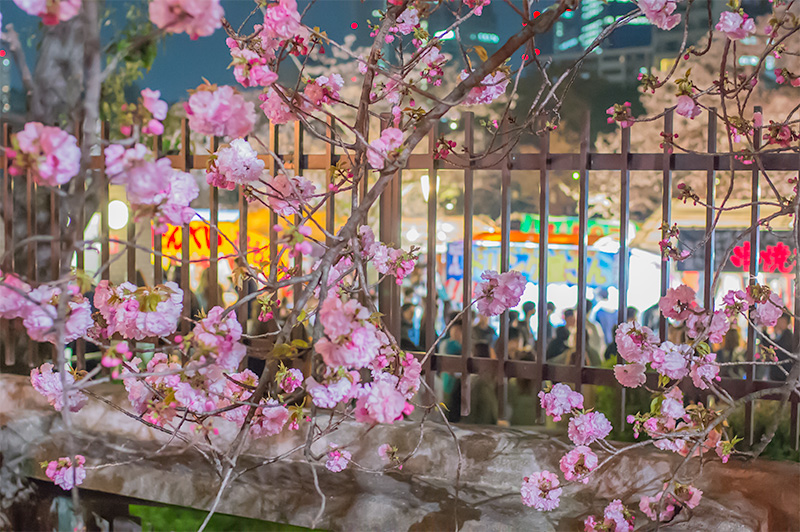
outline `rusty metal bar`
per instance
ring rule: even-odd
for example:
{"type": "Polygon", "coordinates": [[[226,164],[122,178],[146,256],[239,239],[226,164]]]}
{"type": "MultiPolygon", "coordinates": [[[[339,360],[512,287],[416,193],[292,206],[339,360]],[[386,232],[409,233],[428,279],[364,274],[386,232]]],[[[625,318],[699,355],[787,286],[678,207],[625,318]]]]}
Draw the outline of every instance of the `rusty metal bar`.
{"type": "MultiPolygon", "coordinates": [[[[501,235],[500,258],[500,270],[502,274],[510,269],[511,214],[511,170],[514,163],[514,156],[509,153],[505,158],[507,163],[501,171],[501,235]]],[[[501,316],[498,341],[499,347],[497,355],[500,362],[496,378],[496,390],[499,413],[504,413],[507,397],[507,391],[504,368],[505,363],[508,359],[509,325],[509,311],[505,310],[501,316]]],[[[508,145],[508,129],[510,125],[507,121],[503,121],[501,136],[503,146],[508,145]]]]}
{"type": "Polygon", "coordinates": [[[473,347],[473,336],[472,332],[473,316],[473,310],[471,306],[473,287],[473,275],[472,258],[473,252],[474,182],[474,175],[471,158],[474,148],[474,114],[466,111],[463,116],[465,129],[464,134],[464,145],[470,158],[464,171],[464,216],[463,249],[462,300],[465,310],[462,318],[463,328],[462,355],[467,358],[472,357],[473,347]]]}
{"type": "MultiPolygon", "coordinates": [[[[218,300],[219,291],[216,289],[219,283],[218,266],[218,254],[219,234],[218,230],[219,216],[219,189],[215,186],[209,186],[209,204],[210,208],[209,217],[209,271],[208,275],[209,279],[212,284],[209,294],[209,307],[213,308],[223,303],[218,300]]],[[[211,152],[214,153],[218,152],[220,142],[218,137],[211,137],[211,152]]]]}
{"type": "MultiPolygon", "coordinates": [[[[427,256],[426,277],[427,294],[425,304],[425,341],[424,350],[429,351],[436,338],[435,324],[437,309],[436,272],[437,264],[436,244],[437,222],[437,175],[439,163],[434,156],[436,147],[437,129],[435,124],[428,135],[428,152],[426,156],[428,176],[427,256]]],[[[427,384],[432,388],[434,383],[434,376],[432,370],[430,358],[423,367],[427,384]]]]}
{"type": "MultiPolygon", "coordinates": [[[[716,174],[714,168],[714,159],[709,159],[710,164],[706,174],[706,203],[710,208],[706,209],[706,231],[707,239],[704,250],[704,285],[703,289],[704,299],[704,307],[710,309],[713,302],[712,285],[715,261],[715,232],[713,231],[715,198],[716,174]]],[[[709,155],[717,151],[717,123],[716,108],[708,108],[707,141],[707,148],[709,155]]]]}
{"type": "MultiPolygon", "coordinates": [[[[759,182],[760,169],[755,164],[751,174],[751,198],[750,221],[751,225],[750,244],[749,285],[754,286],[757,282],[760,243],[759,220],[760,214],[759,201],[760,197],[759,182]]],[[[752,446],[754,442],[754,433],[755,415],[754,402],[747,402],[745,406],[745,430],[744,441],[747,446],[752,446]]],[[[750,312],[750,324],[748,324],[746,361],[751,362],[755,361],[756,339],[757,333],[756,328],[751,324],[755,322],[755,307],[750,312]]],[[[748,384],[747,388],[752,391],[755,377],[755,367],[749,363],[745,368],[745,379],[748,384]]],[[[761,146],[761,128],[755,128],[753,138],[753,149],[757,152],[761,146]]],[[[758,106],[754,108],[754,112],[760,113],[762,109],[758,106]]],[[[735,178],[731,174],[731,179],[735,178]]]]}
{"type": "Polygon", "coordinates": [[[576,316],[577,320],[575,350],[576,358],[573,362],[574,366],[574,375],[572,379],[575,385],[576,391],[581,391],[582,385],[582,370],[585,364],[586,340],[586,325],[587,315],[586,311],[587,299],[587,264],[588,242],[587,238],[588,230],[588,192],[590,160],[587,156],[590,142],[590,116],[588,112],[585,117],[581,141],[582,164],[580,168],[579,195],[579,206],[578,281],[578,300],[576,316]]]}
{"type": "MultiPolygon", "coordinates": [[[[663,146],[663,154],[661,163],[662,177],[662,240],[666,237],[668,228],[671,224],[672,182],[672,177],[673,161],[676,159],[672,153],[671,140],[672,140],[674,115],[672,109],[665,110],[664,119],[664,132],[665,136],[663,146]]],[[[670,277],[670,271],[669,262],[662,262],[661,275],[661,287],[660,294],[662,298],[669,287],[670,277]]],[[[659,321],[659,334],[662,341],[667,340],[667,322],[664,316],[660,314],[659,321]]]]}
{"type": "Polygon", "coordinates": [[[629,279],[630,250],[628,243],[628,230],[630,222],[630,173],[628,166],[630,150],[631,127],[621,128],[620,178],[620,225],[619,272],[618,286],[619,290],[618,309],[618,323],[624,323],[627,319],[627,302],[629,279]]]}
{"type": "MultiPolygon", "coordinates": [[[[543,380],[543,365],[545,361],[548,339],[548,331],[550,326],[547,308],[548,265],[549,253],[548,249],[549,233],[549,191],[550,183],[549,166],[550,144],[550,129],[545,125],[545,130],[542,136],[538,154],[540,158],[539,203],[539,237],[538,304],[537,351],[535,359],[535,369],[533,377],[533,387],[534,393],[541,389],[543,380]]],[[[535,419],[539,420],[542,413],[539,401],[535,401],[535,419]]]]}

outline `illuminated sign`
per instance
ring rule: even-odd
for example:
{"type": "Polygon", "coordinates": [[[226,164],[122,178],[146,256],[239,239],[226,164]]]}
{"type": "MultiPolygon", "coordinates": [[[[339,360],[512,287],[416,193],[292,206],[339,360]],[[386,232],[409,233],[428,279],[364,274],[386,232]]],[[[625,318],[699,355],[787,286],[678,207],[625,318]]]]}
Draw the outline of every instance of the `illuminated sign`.
{"type": "MultiPolygon", "coordinates": [[[[793,274],[797,252],[793,245],[794,237],[791,231],[761,231],[760,236],[760,247],[758,257],[760,272],[779,274],[793,274]]],[[[715,232],[715,262],[714,269],[730,272],[748,272],[750,267],[751,242],[747,241],[735,241],[736,237],[739,231],[722,229],[715,232]],[[722,261],[729,250],[732,250],[730,259],[722,266],[722,261]]],[[[702,271],[704,267],[705,257],[703,240],[706,232],[700,230],[681,230],[680,237],[680,250],[695,250],[689,258],[683,261],[677,262],[677,270],[682,271],[702,271]]]]}

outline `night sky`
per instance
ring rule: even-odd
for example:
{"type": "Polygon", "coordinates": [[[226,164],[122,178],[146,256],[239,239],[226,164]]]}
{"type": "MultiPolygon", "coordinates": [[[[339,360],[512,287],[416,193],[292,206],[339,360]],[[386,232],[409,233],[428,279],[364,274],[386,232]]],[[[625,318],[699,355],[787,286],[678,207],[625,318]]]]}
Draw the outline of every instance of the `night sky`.
{"type": "MultiPolygon", "coordinates": [[[[231,71],[226,68],[230,62],[230,56],[225,41],[225,33],[221,28],[211,36],[192,41],[186,34],[168,35],[161,43],[159,53],[151,70],[137,83],[140,88],[148,87],[162,91],[162,98],[172,103],[186,98],[186,90],[201,84],[203,76],[213,83],[226,84],[236,84],[231,71]]],[[[374,9],[385,9],[386,2],[373,0],[317,0],[303,21],[310,26],[318,26],[337,42],[341,42],[346,34],[355,34],[358,45],[369,45],[371,40],[366,22],[368,18],[377,21],[371,14],[374,9]],[[354,22],[358,24],[357,30],[350,27],[354,22]]],[[[38,17],[29,16],[16,6],[12,0],[0,0],[0,10],[3,16],[3,25],[12,23],[26,45],[28,61],[32,69],[35,61],[37,36],[41,28],[38,17]]],[[[503,2],[496,2],[493,6],[484,9],[483,17],[473,19],[465,31],[496,32],[502,40],[518,29],[519,17],[503,2]],[[514,24],[507,24],[512,19],[514,24]]],[[[245,19],[255,5],[252,0],[221,0],[227,18],[236,27],[245,19]]],[[[130,5],[144,3],[128,0],[107,0],[106,4],[118,20],[122,18],[130,5]]],[[[18,72],[12,63],[10,70],[12,90],[20,88],[21,84],[18,72]]],[[[445,17],[436,17],[431,22],[431,29],[443,29],[445,22],[445,17]]],[[[263,18],[257,13],[245,27],[250,28],[263,18]]],[[[302,0],[298,2],[300,13],[310,2],[302,0]]],[[[545,0],[539,3],[541,9],[553,2],[545,0]]],[[[482,44],[491,52],[492,45],[482,44]]]]}

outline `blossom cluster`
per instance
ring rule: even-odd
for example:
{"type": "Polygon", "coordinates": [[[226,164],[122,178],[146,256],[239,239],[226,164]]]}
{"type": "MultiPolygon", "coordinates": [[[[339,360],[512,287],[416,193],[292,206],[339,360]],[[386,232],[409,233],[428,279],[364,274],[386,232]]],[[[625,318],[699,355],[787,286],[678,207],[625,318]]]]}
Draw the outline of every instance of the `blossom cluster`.
{"type": "Polygon", "coordinates": [[[257,181],[261,178],[265,165],[264,161],[258,158],[258,154],[246,140],[237,138],[232,141],[229,147],[221,148],[211,159],[210,166],[206,177],[209,185],[229,190],[233,190],[238,185],[248,185],[257,181]]]}
{"type": "Polygon", "coordinates": [[[224,15],[224,11],[220,4],[220,0],[152,0],[149,5],[149,18],[157,27],[171,33],[186,33],[193,39],[210,35],[222,26],[222,19],[224,15]]]}
{"type": "MultiPolygon", "coordinates": [[[[31,372],[30,377],[33,388],[39,393],[46,398],[56,411],[61,411],[65,405],[65,401],[64,388],[62,384],[62,377],[69,389],[76,381],[76,373],[67,366],[63,367],[63,375],[60,373],[53,372],[53,365],[49,363],[44,363],[38,368],[34,368],[31,372]]],[[[78,390],[68,390],[66,397],[66,406],[72,412],[76,412],[83,408],[88,401],[88,397],[82,392],[78,390]]]]}
{"type": "Polygon", "coordinates": [[[634,528],[635,515],[618,499],[616,499],[607,505],[604,510],[602,518],[592,515],[588,517],[584,520],[584,532],[632,532],[634,528]]]}
{"type": "Polygon", "coordinates": [[[482,281],[477,284],[474,295],[477,301],[477,308],[480,313],[487,316],[496,316],[509,309],[517,306],[524,292],[527,281],[521,273],[513,270],[499,274],[494,271],[484,271],[481,276],[482,281]]]}
{"type": "Polygon", "coordinates": [[[403,279],[413,272],[418,257],[413,250],[409,252],[389,246],[375,239],[374,234],[369,226],[361,226],[359,229],[359,234],[362,256],[365,261],[370,261],[376,269],[382,275],[390,275],[396,278],[396,284],[402,284],[403,279]]]}
{"type": "Polygon", "coordinates": [[[294,214],[301,214],[303,208],[307,208],[314,195],[316,188],[315,184],[303,176],[287,176],[285,173],[281,172],[274,177],[268,180],[265,200],[271,209],[281,216],[290,216],[294,214]]]}
{"type": "Polygon", "coordinates": [[[125,282],[116,287],[104,279],[97,286],[94,297],[94,304],[100,313],[106,325],[100,334],[104,337],[109,338],[118,333],[125,339],[140,340],[150,337],[165,337],[175,332],[183,306],[183,291],[174,281],[152,287],[138,287],[129,282],[125,282]]]}
{"type": "Polygon", "coordinates": [[[76,16],[79,12],[82,4],[82,0],[14,0],[14,3],[22,10],[31,15],[41,17],[43,25],[56,25],[60,22],[67,21],[76,16]]]}
{"type": "Polygon", "coordinates": [[[248,101],[232,87],[226,85],[219,87],[215,85],[203,84],[196,89],[184,105],[189,121],[190,128],[197,133],[220,137],[229,136],[234,138],[247,136],[254,127],[256,118],[254,104],[248,101]]]}
{"type": "Polygon", "coordinates": [[[12,175],[20,175],[29,170],[31,175],[37,184],[55,187],[68,183],[80,171],[81,152],[75,137],[57,127],[46,126],[38,122],[28,122],[21,131],[11,137],[13,149],[7,150],[7,154],[13,161],[9,170],[12,175]]]}
{"type": "Polygon", "coordinates": [[[45,475],[50,479],[58,486],[65,490],[70,490],[74,487],[82,484],[86,477],[85,466],[85,457],[81,455],[75,455],[74,460],[69,457],[62,457],[57,460],[43,463],[42,466],[45,470],[45,475]]]}
{"type": "Polygon", "coordinates": [[[68,285],[65,290],[51,285],[41,285],[31,291],[28,295],[28,302],[23,311],[23,324],[30,338],[39,342],[47,342],[59,345],[62,341],[65,345],[85,336],[88,330],[93,324],[90,304],[87,298],[82,295],[77,285],[68,285]],[[66,320],[64,324],[63,338],[58,338],[55,325],[58,315],[59,302],[62,297],[67,298],[66,311],[66,320]]]}

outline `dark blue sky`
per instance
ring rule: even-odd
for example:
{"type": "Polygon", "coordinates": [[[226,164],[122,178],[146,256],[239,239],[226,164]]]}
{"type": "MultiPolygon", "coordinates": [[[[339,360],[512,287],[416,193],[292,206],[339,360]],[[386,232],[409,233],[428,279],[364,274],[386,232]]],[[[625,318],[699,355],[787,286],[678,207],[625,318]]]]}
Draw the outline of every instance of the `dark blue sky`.
{"type": "MultiPolygon", "coordinates": [[[[138,83],[140,87],[148,87],[162,91],[162,97],[171,103],[186,98],[186,90],[201,84],[203,76],[213,83],[235,84],[232,72],[226,68],[230,62],[230,56],[225,42],[225,33],[221,29],[212,35],[193,41],[184,34],[166,36],[161,43],[158,55],[152,68],[138,83]]],[[[385,8],[387,2],[374,0],[317,0],[304,20],[309,26],[318,26],[334,40],[341,42],[347,33],[356,35],[359,44],[368,45],[371,41],[366,19],[378,20],[372,14],[373,10],[385,8]],[[351,29],[352,22],[358,23],[358,30],[351,29]]],[[[0,9],[3,15],[3,24],[13,23],[26,45],[28,61],[32,68],[35,60],[37,36],[41,29],[38,18],[27,15],[10,0],[0,0],[0,9]]],[[[501,2],[497,3],[484,11],[484,16],[471,20],[465,31],[496,32],[502,40],[516,30],[519,19],[510,7],[501,2]],[[513,19],[513,26],[507,23],[513,19]]],[[[221,0],[227,17],[235,27],[245,19],[255,5],[252,0],[221,0]]],[[[107,0],[106,4],[115,14],[115,19],[121,19],[132,4],[144,5],[145,1],[119,0],[107,0]]],[[[10,70],[12,88],[19,88],[21,84],[17,70],[12,63],[10,70]]],[[[442,29],[437,24],[444,27],[445,21],[444,17],[436,17],[431,22],[432,29],[442,29]]],[[[262,18],[257,13],[248,24],[248,29],[262,18]]],[[[301,12],[309,4],[308,0],[300,0],[299,5],[301,12]]],[[[491,52],[492,44],[480,43],[491,52]]],[[[545,0],[539,4],[546,6],[553,2],[545,0]]]]}

